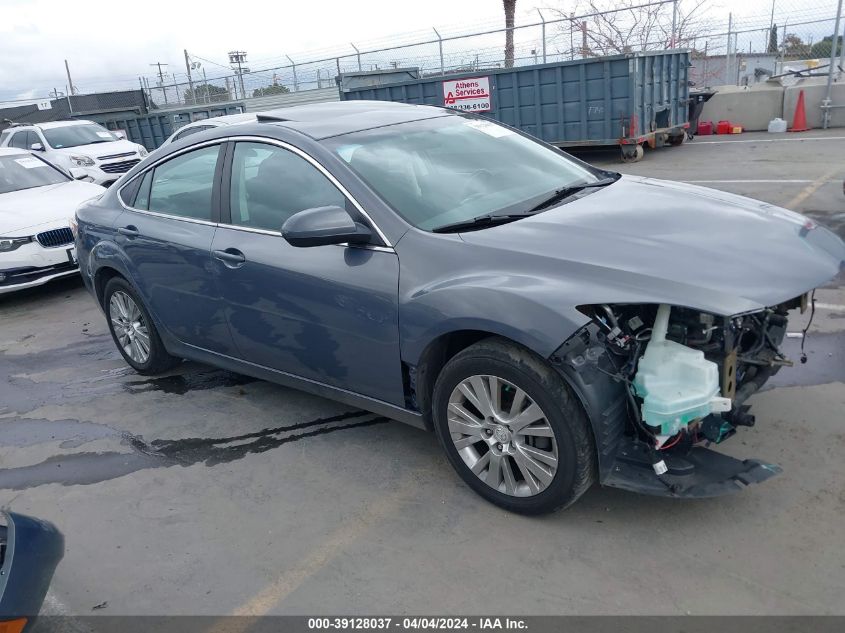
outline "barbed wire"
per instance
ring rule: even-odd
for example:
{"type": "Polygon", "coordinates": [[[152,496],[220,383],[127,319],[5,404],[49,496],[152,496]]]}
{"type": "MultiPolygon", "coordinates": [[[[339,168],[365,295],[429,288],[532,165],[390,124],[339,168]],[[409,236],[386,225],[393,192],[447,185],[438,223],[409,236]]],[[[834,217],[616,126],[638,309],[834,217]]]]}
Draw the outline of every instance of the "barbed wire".
{"type": "MultiPolygon", "coordinates": [[[[102,87],[129,89],[140,85],[157,105],[201,102],[201,87],[207,85],[205,98],[210,99],[211,88],[221,92],[221,99],[250,97],[267,89],[297,91],[334,86],[335,75],[346,72],[378,70],[396,67],[417,67],[425,75],[501,67],[505,65],[502,36],[506,31],[499,22],[476,23],[474,32],[468,33],[458,26],[416,31],[355,43],[331,46],[291,55],[258,58],[247,63],[251,70],[239,76],[228,63],[214,60],[214,55],[192,53],[189,58],[204,65],[202,71],[196,70],[190,78],[186,72],[166,73],[163,84],[159,75],[143,74],[136,78],[86,78],[80,82],[83,93],[102,87]],[[190,92],[191,82],[197,94],[190,92]]],[[[695,7],[696,0],[654,0],[636,3],[607,11],[583,11],[576,15],[567,15],[553,7],[543,7],[523,13],[523,22],[514,27],[514,65],[518,66],[546,61],[560,61],[598,54],[595,42],[602,20],[613,19],[623,30],[637,11],[651,11],[658,15],[659,24],[631,50],[652,50],[674,46],[692,48],[695,54],[724,54],[764,53],[770,49],[773,27],[780,50],[785,47],[786,36],[793,32],[812,43],[831,36],[836,11],[834,6],[809,5],[804,0],[778,1],[768,13],[756,8],[754,13],[734,16],[716,12],[707,4],[690,31],[671,33],[672,13],[677,17],[695,7]]]]}

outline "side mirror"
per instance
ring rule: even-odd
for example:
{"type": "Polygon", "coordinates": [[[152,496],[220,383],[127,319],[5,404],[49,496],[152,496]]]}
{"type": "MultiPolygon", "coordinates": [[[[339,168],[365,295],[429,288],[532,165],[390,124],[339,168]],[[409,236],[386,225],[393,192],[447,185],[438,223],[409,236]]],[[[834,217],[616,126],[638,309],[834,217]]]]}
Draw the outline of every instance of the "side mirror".
{"type": "Polygon", "coordinates": [[[31,144],[30,149],[33,151],[44,151],[44,147],[43,147],[42,143],[38,142],[31,144]]]}
{"type": "Polygon", "coordinates": [[[83,169],[75,167],[71,167],[69,170],[71,177],[75,180],[84,180],[88,178],[87,172],[83,169]]]}
{"type": "Polygon", "coordinates": [[[372,238],[371,231],[365,226],[353,220],[345,210],[337,206],[328,206],[308,209],[298,212],[286,220],[282,227],[282,235],[288,243],[296,247],[307,247],[346,243],[353,244],[360,244],[369,243],[372,238]]]}

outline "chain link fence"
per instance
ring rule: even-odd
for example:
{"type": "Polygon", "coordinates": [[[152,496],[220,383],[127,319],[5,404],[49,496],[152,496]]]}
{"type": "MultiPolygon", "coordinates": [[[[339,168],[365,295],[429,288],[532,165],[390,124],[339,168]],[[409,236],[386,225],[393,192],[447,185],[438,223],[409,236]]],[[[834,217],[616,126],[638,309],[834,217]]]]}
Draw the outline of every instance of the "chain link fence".
{"type": "Polygon", "coordinates": [[[512,29],[513,57],[505,56],[505,39],[508,29],[496,26],[473,33],[452,33],[432,28],[428,36],[418,32],[414,41],[389,40],[381,45],[359,46],[353,43],[344,49],[299,54],[275,66],[267,60],[257,68],[248,61],[241,72],[198,55],[190,55],[191,72],[139,77],[139,83],[153,108],[209,104],[336,87],[335,78],[341,73],[415,67],[424,76],[471,72],[487,69],[580,59],[588,57],[673,48],[689,48],[695,61],[690,74],[695,85],[749,84],[777,74],[793,60],[821,60],[804,64],[822,67],[830,56],[837,6],[836,2],[811,3],[807,0],[748,0],[736,15],[703,0],[579,0],[571,11],[549,8],[535,10],[536,19],[524,19],[512,29]]]}

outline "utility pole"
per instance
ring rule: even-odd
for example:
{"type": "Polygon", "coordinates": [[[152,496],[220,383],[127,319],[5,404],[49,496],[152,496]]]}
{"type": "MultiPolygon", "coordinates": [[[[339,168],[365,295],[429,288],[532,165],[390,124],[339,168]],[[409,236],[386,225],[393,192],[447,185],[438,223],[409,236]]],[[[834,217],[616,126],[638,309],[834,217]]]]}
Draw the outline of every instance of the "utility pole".
{"type": "Polygon", "coordinates": [[[192,80],[191,69],[188,52],[184,48],[184,55],[190,93],[192,97],[195,106],[198,102],[197,97],[192,80]]]}
{"type": "Polygon", "coordinates": [[[159,83],[162,91],[164,103],[168,104],[165,84],[164,79],[164,73],[161,66],[166,66],[169,64],[159,62],[148,64],[151,66],[155,66],[158,68],[158,72],[160,81],[159,83]]]}
{"type": "Polygon", "coordinates": [[[241,65],[245,63],[247,54],[245,51],[230,51],[228,54],[231,68],[236,69],[240,86],[241,98],[246,99],[246,94],[243,81],[243,72],[249,72],[249,68],[245,68],[241,65]]]}
{"type": "Polygon", "coordinates": [[[64,62],[67,76],[68,80],[69,92],[70,95],[75,94],[75,91],[73,85],[69,68],[68,62],[65,58],[64,62]]]}

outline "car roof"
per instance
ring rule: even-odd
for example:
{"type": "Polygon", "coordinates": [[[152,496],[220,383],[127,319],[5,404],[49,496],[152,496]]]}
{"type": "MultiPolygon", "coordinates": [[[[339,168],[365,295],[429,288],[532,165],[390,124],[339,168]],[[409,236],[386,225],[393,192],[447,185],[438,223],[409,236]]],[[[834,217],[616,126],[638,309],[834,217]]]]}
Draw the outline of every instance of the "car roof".
{"type": "Polygon", "coordinates": [[[331,102],[287,107],[275,110],[258,113],[256,117],[259,122],[273,124],[293,129],[305,134],[317,140],[354,132],[407,122],[453,115],[458,114],[445,108],[423,105],[404,104],[395,102],[355,100],[342,102],[331,102]]]}
{"type": "Polygon", "coordinates": [[[87,124],[91,124],[95,122],[88,120],[66,120],[64,121],[58,121],[48,122],[33,124],[33,127],[38,127],[42,129],[47,129],[80,125],[87,124]]]}
{"type": "Polygon", "coordinates": [[[256,117],[258,113],[239,113],[237,114],[227,115],[198,120],[188,125],[210,125],[230,125],[245,122],[255,121],[256,117]]]}

